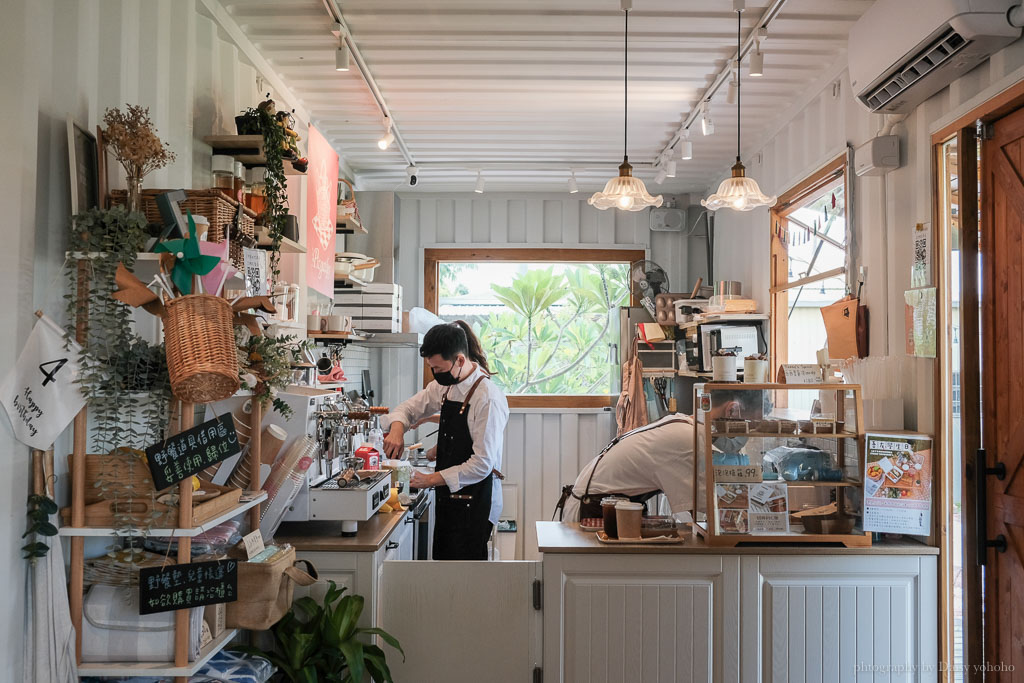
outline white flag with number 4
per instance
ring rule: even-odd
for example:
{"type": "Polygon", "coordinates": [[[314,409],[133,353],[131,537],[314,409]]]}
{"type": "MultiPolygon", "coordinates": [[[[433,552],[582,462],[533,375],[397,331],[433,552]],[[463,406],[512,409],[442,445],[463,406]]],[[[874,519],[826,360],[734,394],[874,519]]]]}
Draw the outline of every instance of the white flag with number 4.
{"type": "Polygon", "coordinates": [[[79,347],[73,342],[65,349],[65,339],[59,327],[51,320],[43,316],[36,323],[16,364],[8,373],[0,387],[0,402],[6,411],[17,439],[33,448],[47,450],[85,404],[85,399],[76,381],[80,369],[78,361],[79,347]]]}

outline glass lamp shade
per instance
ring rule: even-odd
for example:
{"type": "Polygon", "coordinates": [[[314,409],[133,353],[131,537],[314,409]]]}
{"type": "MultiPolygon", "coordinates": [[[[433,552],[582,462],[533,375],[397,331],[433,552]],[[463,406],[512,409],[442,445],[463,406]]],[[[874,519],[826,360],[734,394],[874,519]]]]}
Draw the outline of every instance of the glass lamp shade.
{"type": "Polygon", "coordinates": [[[663,199],[661,195],[653,196],[649,194],[643,181],[632,176],[632,167],[624,157],[624,163],[619,167],[620,175],[607,182],[603,191],[596,193],[589,198],[588,203],[600,210],[615,208],[626,211],[639,211],[650,206],[658,207],[662,205],[663,199]]]}
{"type": "Polygon", "coordinates": [[[705,200],[700,201],[702,206],[714,211],[724,208],[728,208],[738,211],[749,211],[762,206],[772,207],[777,203],[777,196],[768,196],[762,193],[756,181],[745,176],[745,167],[738,159],[736,164],[732,168],[732,176],[721,183],[717,191],[705,200]]]}

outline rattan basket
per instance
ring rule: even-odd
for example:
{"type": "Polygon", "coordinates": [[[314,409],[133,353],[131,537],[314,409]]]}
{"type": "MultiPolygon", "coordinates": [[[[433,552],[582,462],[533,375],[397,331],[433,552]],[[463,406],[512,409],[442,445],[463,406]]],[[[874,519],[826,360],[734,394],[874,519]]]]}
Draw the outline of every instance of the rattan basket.
{"type": "MultiPolygon", "coordinates": [[[[226,226],[234,221],[238,206],[238,202],[220,189],[193,190],[184,190],[189,198],[181,203],[183,214],[186,209],[194,215],[200,215],[207,218],[210,226],[207,239],[212,242],[222,242],[226,235],[226,226]]],[[[158,224],[163,222],[156,200],[156,196],[171,191],[162,189],[147,189],[142,192],[142,208],[148,222],[158,224]]],[[[250,237],[255,237],[255,224],[256,212],[244,207],[241,222],[241,232],[250,237]]],[[[244,264],[242,245],[233,239],[229,249],[232,265],[241,270],[244,264]]],[[[126,203],[127,192],[123,190],[113,190],[110,194],[112,204],[121,205],[126,203]]]]}
{"type": "Polygon", "coordinates": [[[166,303],[167,314],[164,323],[167,362],[173,395],[184,402],[205,403],[224,399],[234,394],[240,386],[233,326],[233,314],[229,303],[223,298],[206,294],[195,294],[172,299],[166,303]]]}

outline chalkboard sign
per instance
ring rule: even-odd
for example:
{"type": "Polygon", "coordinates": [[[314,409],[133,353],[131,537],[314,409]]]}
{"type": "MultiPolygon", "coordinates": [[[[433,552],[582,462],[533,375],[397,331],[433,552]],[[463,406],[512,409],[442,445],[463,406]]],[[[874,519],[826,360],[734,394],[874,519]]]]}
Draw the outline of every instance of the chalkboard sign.
{"type": "Polygon", "coordinates": [[[237,601],[237,560],[228,559],[140,569],[139,588],[139,609],[141,615],[237,601]]]}
{"type": "Polygon", "coordinates": [[[231,414],[227,413],[217,418],[170,437],[146,449],[147,460],[156,490],[162,490],[238,453],[240,449],[231,414]]]}

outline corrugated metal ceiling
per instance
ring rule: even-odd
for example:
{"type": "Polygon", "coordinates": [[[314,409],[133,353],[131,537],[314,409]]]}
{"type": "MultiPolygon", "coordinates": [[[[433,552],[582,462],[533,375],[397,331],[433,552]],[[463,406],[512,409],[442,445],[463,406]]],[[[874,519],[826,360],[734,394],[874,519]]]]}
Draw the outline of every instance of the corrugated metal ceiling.
{"type": "MultiPolygon", "coordinates": [[[[488,191],[565,189],[570,168],[575,168],[582,192],[595,191],[615,172],[622,155],[622,16],[618,0],[345,0],[338,5],[421,171],[418,191],[472,191],[478,169],[483,167],[488,191]]],[[[361,189],[407,189],[404,160],[395,146],[383,153],[375,145],[383,130],[381,115],[357,71],[337,72],[334,68],[336,40],[330,32],[333,23],[322,0],[218,0],[288,85],[357,175],[361,189]]],[[[630,21],[630,161],[652,163],[706,88],[735,52],[736,22],[731,0],[634,0],[630,21]]],[[[788,0],[771,25],[765,46],[765,77],[743,79],[744,138],[756,142],[759,131],[776,122],[782,111],[845,53],[847,31],[873,0],[788,0]]],[[[702,192],[731,165],[734,154],[736,116],[723,91],[711,102],[716,135],[703,138],[697,125],[693,132],[694,160],[679,163],[678,176],[650,189],[654,192],[702,192]]],[[[766,6],[751,4],[743,16],[744,36],[754,27],[766,6]]],[[[639,168],[636,173],[650,183],[655,171],[639,168]]]]}

